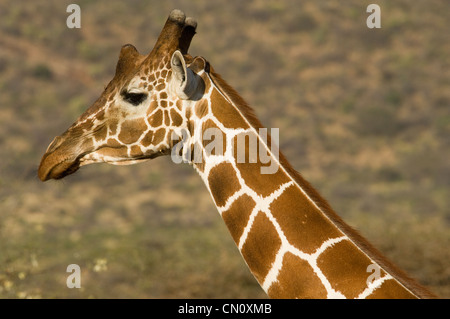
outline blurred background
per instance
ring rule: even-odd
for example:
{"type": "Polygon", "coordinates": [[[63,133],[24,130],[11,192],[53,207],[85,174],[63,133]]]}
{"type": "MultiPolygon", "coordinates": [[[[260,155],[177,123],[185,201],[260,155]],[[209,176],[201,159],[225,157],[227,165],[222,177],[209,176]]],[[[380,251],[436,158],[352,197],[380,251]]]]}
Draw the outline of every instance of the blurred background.
{"type": "Polygon", "coordinates": [[[123,44],[133,43],[141,53],[149,53],[170,11],[177,7],[198,20],[198,29],[190,50],[190,54],[204,56],[213,66],[253,107],[265,126],[279,128],[281,149],[293,166],[318,189],[345,221],[357,229],[397,265],[442,297],[450,298],[450,43],[448,35],[450,16],[449,3],[443,0],[345,1],[254,0],[250,1],[24,1],[0,0],[0,298],[266,298],[248,270],[200,178],[189,165],[175,165],[168,157],[133,166],[120,167],[98,164],[84,167],[76,174],[59,181],[39,182],[36,173],[41,157],[54,136],[62,133],[96,99],[113,76],[120,48],[123,44]],[[81,29],[68,29],[66,6],[74,2],[81,6],[81,29]],[[366,8],[371,2],[381,6],[381,29],[368,29],[366,8]],[[81,289],[66,288],[68,264],[78,264],[81,268],[81,289]]]}

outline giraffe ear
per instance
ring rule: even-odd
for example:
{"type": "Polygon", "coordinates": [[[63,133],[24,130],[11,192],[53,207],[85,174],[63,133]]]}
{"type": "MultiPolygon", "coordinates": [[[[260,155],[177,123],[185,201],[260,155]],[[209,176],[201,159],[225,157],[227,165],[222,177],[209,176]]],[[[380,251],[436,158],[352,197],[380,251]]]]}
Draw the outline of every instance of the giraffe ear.
{"type": "Polygon", "coordinates": [[[182,54],[178,49],[173,54],[171,59],[172,79],[172,83],[174,87],[175,91],[179,98],[184,99],[190,99],[194,94],[199,87],[200,77],[196,74],[189,68],[186,67],[186,63],[182,54]]]}

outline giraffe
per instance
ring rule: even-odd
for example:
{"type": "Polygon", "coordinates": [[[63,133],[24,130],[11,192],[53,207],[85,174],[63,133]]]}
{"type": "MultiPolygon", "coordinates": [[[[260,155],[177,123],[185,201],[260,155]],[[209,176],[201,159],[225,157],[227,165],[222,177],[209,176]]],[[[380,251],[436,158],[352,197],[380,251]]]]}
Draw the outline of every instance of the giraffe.
{"type": "Polygon", "coordinates": [[[180,156],[193,167],[203,180],[218,210],[249,269],[270,298],[433,298],[433,294],[410,278],[388,261],[360,235],[346,224],[314,188],[294,169],[277,149],[270,135],[264,137],[260,132],[264,128],[246,102],[214,70],[208,61],[201,56],[193,57],[187,51],[196,32],[197,22],[179,10],[172,10],[152,51],[147,55],[141,55],[132,44],[122,46],[114,76],[97,101],[80,116],[66,131],[51,142],[42,158],[38,171],[39,178],[43,181],[62,178],[77,171],[81,166],[102,162],[118,165],[133,164],[165,155],[180,156]],[[241,145],[238,141],[256,139],[260,153],[268,156],[276,169],[264,174],[262,170],[268,166],[253,152],[251,143],[241,145]],[[244,160],[238,158],[238,151],[243,152],[244,160]],[[206,134],[212,129],[214,134],[206,134]]]}

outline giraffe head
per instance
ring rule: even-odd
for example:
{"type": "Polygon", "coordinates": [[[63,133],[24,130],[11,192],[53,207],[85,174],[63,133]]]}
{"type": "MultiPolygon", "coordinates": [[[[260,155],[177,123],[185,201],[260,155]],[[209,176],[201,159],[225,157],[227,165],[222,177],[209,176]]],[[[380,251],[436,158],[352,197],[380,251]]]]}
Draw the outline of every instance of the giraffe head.
{"type": "Polygon", "coordinates": [[[174,143],[171,136],[186,127],[188,120],[183,106],[201,93],[203,84],[201,78],[186,66],[186,59],[192,59],[187,52],[196,28],[195,20],[185,17],[185,13],[174,9],[169,16],[153,49],[148,55],[140,55],[133,45],[127,44],[122,47],[114,76],[96,102],[79,117],[77,121],[60,136],[57,136],[49,146],[41,161],[37,174],[41,180],[58,179],[73,173],[81,166],[93,163],[102,162],[119,165],[136,163],[169,153],[174,143]]]}

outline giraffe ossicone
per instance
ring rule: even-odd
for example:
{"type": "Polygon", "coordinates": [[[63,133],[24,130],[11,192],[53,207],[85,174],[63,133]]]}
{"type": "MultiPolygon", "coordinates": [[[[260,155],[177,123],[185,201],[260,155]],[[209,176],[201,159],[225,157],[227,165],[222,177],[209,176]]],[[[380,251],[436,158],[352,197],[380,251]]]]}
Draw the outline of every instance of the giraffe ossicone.
{"type": "Polygon", "coordinates": [[[129,44],[122,47],[114,76],[97,101],[80,116],[62,135],[55,138],[43,156],[38,171],[38,176],[43,181],[62,178],[77,171],[81,166],[101,162],[119,165],[136,163],[164,155],[172,155],[172,160],[190,163],[202,178],[220,214],[251,272],[270,297],[277,298],[420,298],[433,297],[432,293],[412,280],[389,262],[363,238],[343,222],[316,190],[293,169],[278,149],[278,130],[271,130],[272,137],[258,120],[249,106],[214,70],[204,57],[192,57],[188,52],[191,41],[196,32],[197,23],[179,10],[174,10],[169,16],[153,49],[148,55],[141,55],[134,46],[129,44]],[[377,268],[376,277],[371,273],[377,268]]]}

